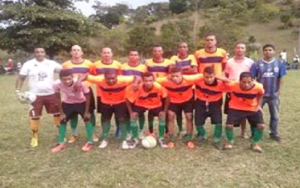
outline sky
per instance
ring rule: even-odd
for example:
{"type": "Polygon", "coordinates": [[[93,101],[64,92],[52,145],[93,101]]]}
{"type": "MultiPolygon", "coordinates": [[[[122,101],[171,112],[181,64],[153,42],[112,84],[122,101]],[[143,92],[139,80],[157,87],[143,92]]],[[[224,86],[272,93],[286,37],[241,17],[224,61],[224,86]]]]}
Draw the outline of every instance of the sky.
{"type": "MultiPolygon", "coordinates": [[[[153,2],[168,2],[168,0],[101,0],[100,2],[105,5],[109,5],[111,6],[116,4],[117,3],[127,4],[130,8],[137,8],[138,6],[145,5],[149,4],[153,2]]],[[[84,15],[88,16],[94,13],[94,10],[92,9],[92,5],[96,3],[93,3],[98,0],[89,0],[89,2],[88,3],[84,2],[79,2],[75,3],[76,7],[81,10],[81,11],[84,15]]]]}

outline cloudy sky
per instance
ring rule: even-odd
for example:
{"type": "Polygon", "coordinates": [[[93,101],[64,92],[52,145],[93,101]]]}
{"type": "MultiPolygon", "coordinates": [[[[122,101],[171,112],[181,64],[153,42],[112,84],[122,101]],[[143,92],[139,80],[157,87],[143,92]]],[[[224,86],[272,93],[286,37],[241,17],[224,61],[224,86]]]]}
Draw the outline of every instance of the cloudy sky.
{"type": "MultiPolygon", "coordinates": [[[[117,3],[127,4],[130,7],[135,8],[142,5],[146,5],[152,2],[168,2],[168,0],[101,0],[101,3],[107,5],[114,5],[117,3]]],[[[81,10],[84,15],[89,16],[89,15],[94,13],[94,9],[93,11],[92,6],[98,0],[89,0],[89,2],[88,3],[84,2],[79,2],[75,3],[77,8],[81,10]]]]}

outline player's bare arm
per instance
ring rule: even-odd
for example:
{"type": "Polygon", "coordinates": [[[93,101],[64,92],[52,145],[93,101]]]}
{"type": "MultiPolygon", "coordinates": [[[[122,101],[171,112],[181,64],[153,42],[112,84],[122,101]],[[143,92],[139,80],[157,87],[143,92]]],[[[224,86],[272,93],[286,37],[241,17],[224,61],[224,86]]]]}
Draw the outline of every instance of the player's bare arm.
{"type": "Polygon", "coordinates": [[[55,94],[58,101],[58,106],[60,114],[60,118],[61,120],[65,120],[66,116],[63,111],[62,107],[61,96],[59,92],[56,92],[55,94]]]}
{"type": "Polygon", "coordinates": [[[26,76],[24,75],[19,75],[18,79],[17,77],[16,85],[15,88],[16,86],[16,91],[19,91],[21,89],[26,78],[26,76]]]}
{"type": "Polygon", "coordinates": [[[90,106],[90,101],[91,101],[90,97],[90,93],[88,92],[89,93],[85,93],[84,95],[86,99],[85,105],[84,120],[85,121],[89,121],[90,119],[91,114],[89,113],[90,109],[89,110],[90,106]]]}

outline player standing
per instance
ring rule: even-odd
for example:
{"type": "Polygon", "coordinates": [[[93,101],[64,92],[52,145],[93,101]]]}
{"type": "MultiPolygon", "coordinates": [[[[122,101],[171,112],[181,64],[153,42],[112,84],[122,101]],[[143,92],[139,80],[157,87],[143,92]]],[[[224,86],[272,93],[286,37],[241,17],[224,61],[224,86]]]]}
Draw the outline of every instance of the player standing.
{"type": "Polygon", "coordinates": [[[127,91],[126,95],[127,100],[126,101],[128,110],[130,114],[131,129],[133,134],[134,144],[131,148],[135,148],[138,143],[138,133],[137,118],[144,115],[147,110],[151,117],[159,117],[159,143],[161,147],[167,147],[164,140],[164,135],[166,123],[166,115],[168,110],[169,102],[169,98],[166,89],[159,84],[155,82],[154,76],[151,72],[147,72],[142,75],[142,82],[136,91],[135,91],[130,88],[127,91]]]}
{"type": "Polygon", "coordinates": [[[233,145],[233,125],[240,124],[242,120],[246,118],[250,122],[256,127],[253,130],[253,136],[251,144],[251,148],[255,151],[260,152],[264,151],[258,144],[263,135],[264,130],[265,126],[264,124],[262,110],[260,106],[263,98],[264,90],[262,84],[255,82],[252,77],[250,72],[242,72],[240,76],[239,82],[235,82],[227,84],[227,88],[231,91],[231,99],[229,103],[229,107],[227,119],[225,132],[226,132],[227,141],[223,149],[232,149],[233,145]]]}
{"type": "MultiPolygon", "coordinates": [[[[81,75],[85,74],[86,73],[91,73],[93,69],[93,63],[86,59],[83,59],[83,53],[82,48],[78,45],[74,45],[71,47],[71,51],[70,53],[72,57],[71,60],[69,60],[63,63],[62,66],[63,69],[71,70],[71,73],[72,71],[74,77],[77,78],[81,75]]],[[[89,87],[90,91],[89,93],[90,95],[90,106],[89,108],[91,117],[90,119],[93,126],[95,129],[96,124],[96,120],[94,111],[95,109],[95,100],[94,96],[93,91],[89,82],[83,82],[89,87]]],[[[70,122],[71,126],[72,136],[69,138],[68,143],[74,143],[76,140],[78,136],[77,126],[78,124],[78,115],[74,115],[74,116],[70,118],[70,122]]],[[[99,138],[95,135],[93,135],[93,140],[94,142],[98,142],[99,138]]]]}
{"type": "MultiPolygon", "coordinates": [[[[243,42],[237,42],[234,47],[234,57],[228,60],[224,71],[225,72],[225,76],[231,80],[235,81],[239,81],[239,77],[242,72],[249,72],[251,67],[253,63],[253,60],[245,56],[246,52],[246,44],[243,42]]],[[[241,137],[243,138],[247,138],[246,131],[246,119],[245,119],[241,121],[241,137]]],[[[225,103],[225,110],[226,115],[228,111],[228,105],[230,98],[230,93],[227,93],[225,103]]],[[[234,126],[238,126],[240,125],[236,125],[234,126]]]]}
{"type": "Polygon", "coordinates": [[[265,90],[265,92],[262,103],[262,108],[266,103],[269,107],[270,119],[270,135],[269,133],[270,138],[281,143],[281,139],[278,134],[279,109],[280,100],[279,99],[282,83],[283,78],[286,74],[286,68],[284,64],[278,59],[274,58],[275,53],[275,49],[274,45],[270,44],[263,45],[263,50],[264,58],[254,63],[251,68],[251,73],[253,77],[255,77],[258,82],[262,83],[265,90]]]}
{"type": "Polygon", "coordinates": [[[16,93],[19,94],[25,80],[28,76],[28,83],[29,91],[34,93],[37,97],[36,101],[32,103],[29,113],[30,118],[30,126],[32,133],[31,147],[35,147],[38,146],[38,132],[40,125],[40,118],[42,114],[42,110],[44,105],[48,114],[54,114],[54,124],[57,129],[60,123],[58,101],[55,95],[52,87],[54,82],[54,73],[58,73],[61,69],[61,65],[54,61],[46,59],[45,49],[41,47],[36,47],[34,50],[34,54],[35,58],[24,63],[19,76],[16,82],[16,93]]]}
{"type": "Polygon", "coordinates": [[[84,121],[85,122],[88,141],[82,148],[83,151],[90,151],[93,147],[93,126],[90,120],[90,115],[89,111],[90,103],[90,96],[89,92],[91,91],[85,83],[82,83],[75,89],[76,79],[73,77],[72,70],[67,69],[63,70],[59,73],[60,80],[56,81],[53,87],[56,93],[57,99],[59,101],[60,115],[61,122],[59,128],[59,132],[58,145],[51,150],[52,154],[58,152],[62,150],[66,147],[65,140],[66,129],[66,125],[68,121],[72,116],[80,114],[84,121]]]}
{"type": "Polygon", "coordinates": [[[225,50],[220,48],[217,48],[217,40],[215,35],[208,34],[205,38],[205,48],[199,50],[194,53],[195,57],[198,63],[198,71],[199,73],[203,73],[204,69],[209,66],[213,66],[216,75],[218,76],[222,76],[227,60],[227,55],[225,50]]]}

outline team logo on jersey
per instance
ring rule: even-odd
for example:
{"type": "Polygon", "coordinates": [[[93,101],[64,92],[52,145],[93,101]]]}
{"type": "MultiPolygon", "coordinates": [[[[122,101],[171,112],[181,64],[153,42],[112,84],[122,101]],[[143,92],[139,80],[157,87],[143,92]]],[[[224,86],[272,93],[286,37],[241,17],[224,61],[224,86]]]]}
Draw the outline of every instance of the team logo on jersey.
{"type": "Polygon", "coordinates": [[[274,77],[274,72],[265,72],[263,75],[263,77],[274,77]]]}
{"type": "Polygon", "coordinates": [[[46,72],[39,72],[38,75],[38,81],[44,81],[45,77],[46,79],[47,77],[48,76],[46,72]]]}
{"type": "Polygon", "coordinates": [[[279,68],[277,67],[275,67],[274,70],[274,72],[278,73],[279,72],[279,68]]]}

